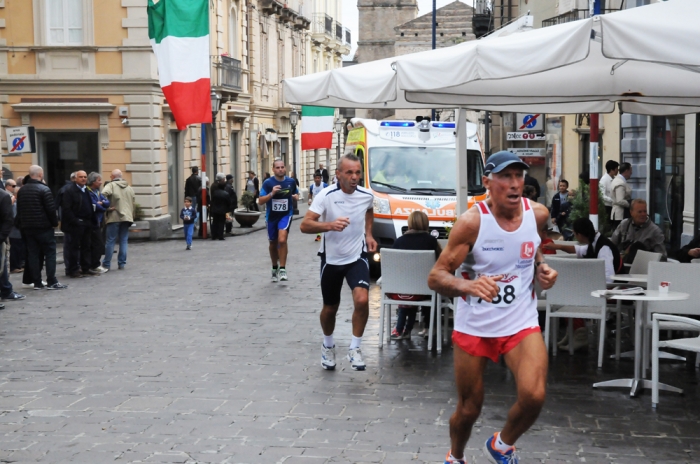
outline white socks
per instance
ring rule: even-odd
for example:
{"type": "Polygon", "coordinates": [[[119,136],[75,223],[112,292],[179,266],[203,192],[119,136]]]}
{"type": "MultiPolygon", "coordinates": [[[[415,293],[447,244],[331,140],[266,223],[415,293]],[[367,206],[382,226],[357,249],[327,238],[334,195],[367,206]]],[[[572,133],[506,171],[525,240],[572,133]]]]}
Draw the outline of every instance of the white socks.
{"type": "MultiPolygon", "coordinates": [[[[332,348],[335,346],[334,339],[333,335],[324,335],[324,339],[323,343],[326,348],[332,348]]],[[[359,348],[363,337],[358,337],[352,336],[352,340],[349,349],[355,349],[359,348]]]]}
{"type": "Polygon", "coordinates": [[[503,442],[501,438],[501,434],[499,431],[496,438],[493,443],[494,443],[494,448],[502,452],[506,452],[512,448],[512,445],[509,445],[503,442]]]}
{"type": "Polygon", "coordinates": [[[362,337],[355,337],[353,334],[352,339],[349,349],[355,349],[359,348],[362,340],[362,337]]]}

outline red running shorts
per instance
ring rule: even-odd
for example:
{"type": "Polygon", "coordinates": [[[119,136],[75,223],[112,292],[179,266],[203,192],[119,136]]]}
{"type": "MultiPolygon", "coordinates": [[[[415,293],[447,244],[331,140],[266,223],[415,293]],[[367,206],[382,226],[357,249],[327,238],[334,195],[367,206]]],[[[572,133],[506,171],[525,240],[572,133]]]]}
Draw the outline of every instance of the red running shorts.
{"type": "Polygon", "coordinates": [[[457,331],[453,331],[452,338],[454,344],[467,353],[476,357],[485,357],[490,359],[496,364],[500,355],[507,353],[517,346],[524,338],[533,333],[541,333],[540,326],[524,329],[510,336],[494,337],[482,337],[474,336],[463,333],[457,331]]]}

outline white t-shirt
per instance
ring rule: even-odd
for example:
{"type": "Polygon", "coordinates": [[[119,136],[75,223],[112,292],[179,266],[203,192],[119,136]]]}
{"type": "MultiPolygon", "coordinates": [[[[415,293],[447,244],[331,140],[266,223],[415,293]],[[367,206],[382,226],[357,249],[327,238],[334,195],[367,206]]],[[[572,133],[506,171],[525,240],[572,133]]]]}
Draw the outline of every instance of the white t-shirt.
{"type": "MultiPolygon", "coordinates": [[[[605,263],[605,267],[606,283],[613,283],[613,276],[615,275],[614,264],[614,257],[611,249],[607,245],[601,247],[597,256],[597,259],[603,259],[605,263]]],[[[585,258],[587,251],[589,245],[574,245],[577,257],[578,258],[585,258]]],[[[600,237],[600,233],[596,233],[595,239],[592,245],[594,250],[598,239],[600,237]]]]}
{"type": "Polygon", "coordinates": [[[367,211],[373,208],[373,195],[368,189],[358,186],[354,194],[347,194],[342,191],[339,185],[333,185],[326,188],[314,195],[312,204],[308,210],[320,215],[320,222],[332,222],[341,217],[348,217],[350,223],[342,232],[332,231],[324,232],[319,252],[325,253],[326,264],[341,265],[352,263],[360,259],[362,253],[367,251],[365,240],[365,216],[367,211]]]}

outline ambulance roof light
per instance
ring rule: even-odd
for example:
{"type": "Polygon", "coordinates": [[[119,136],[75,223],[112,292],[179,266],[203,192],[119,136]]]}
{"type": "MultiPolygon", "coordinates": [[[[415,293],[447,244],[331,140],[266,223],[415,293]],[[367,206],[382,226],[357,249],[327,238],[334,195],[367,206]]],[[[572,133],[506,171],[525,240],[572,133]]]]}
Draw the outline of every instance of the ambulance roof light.
{"type": "Polygon", "coordinates": [[[452,122],[433,122],[432,125],[433,127],[440,128],[456,128],[456,124],[452,122]]]}
{"type": "Polygon", "coordinates": [[[379,126],[388,127],[414,127],[416,123],[412,122],[408,122],[390,121],[382,121],[379,126]]]}

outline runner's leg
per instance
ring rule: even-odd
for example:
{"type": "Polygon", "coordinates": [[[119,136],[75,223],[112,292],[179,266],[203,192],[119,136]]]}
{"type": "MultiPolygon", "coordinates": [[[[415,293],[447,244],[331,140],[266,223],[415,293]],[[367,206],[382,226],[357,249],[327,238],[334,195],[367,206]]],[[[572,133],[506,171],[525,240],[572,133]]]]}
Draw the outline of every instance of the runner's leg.
{"type": "Polygon", "coordinates": [[[488,358],[473,356],[462,350],[459,346],[454,345],[454,360],[455,378],[458,396],[456,409],[450,419],[451,454],[458,459],[462,459],[464,450],[471,433],[472,427],[480,415],[484,399],[483,372],[488,358]]]}
{"type": "Polygon", "coordinates": [[[354,310],[352,318],[352,334],[356,337],[362,337],[368,320],[369,313],[368,290],[365,288],[357,286],[352,291],[354,310]]]}
{"type": "Polygon", "coordinates": [[[324,335],[329,336],[333,335],[335,327],[337,311],[338,313],[339,304],[340,303],[333,305],[328,305],[324,304],[320,316],[320,321],[322,329],[324,335]]]}
{"type": "Polygon", "coordinates": [[[278,235],[277,242],[278,246],[276,250],[279,258],[279,263],[280,267],[286,267],[286,263],[288,252],[287,240],[288,234],[288,230],[279,230],[278,235]]]}
{"type": "Polygon", "coordinates": [[[278,251],[278,241],[276,240],[273,240],[269,241],[269,252],[273,268],[277,267],[278,265],[279,256],[278,251]]]}
{"type": "Polygon", "coordinates": [[[510,410],[504,427],[501,433],[501,440],[508,445],[513,445],[532,425],[536,420],[544,404],[546,393],[546,381],[548,366],[548,359],[546,350],[541,333],[532,333],[524,338],[517,346],[504,355],[505,362],[512,372],[516,381],[517,391],[517,400],[510,410]]]}

